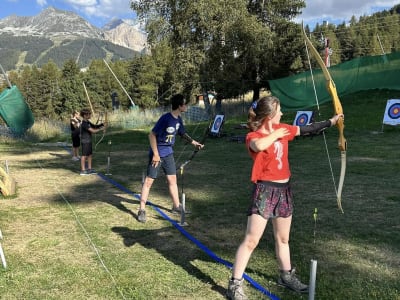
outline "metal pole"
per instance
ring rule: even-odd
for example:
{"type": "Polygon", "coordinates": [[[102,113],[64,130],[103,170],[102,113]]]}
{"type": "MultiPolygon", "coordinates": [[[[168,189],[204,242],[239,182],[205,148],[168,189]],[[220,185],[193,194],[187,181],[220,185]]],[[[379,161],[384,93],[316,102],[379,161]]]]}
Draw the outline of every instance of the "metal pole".
{"type": "Polygon", "coordinates": [[[107,160],[107,170],[105,175],[113,175],[110,172],[110,165],[111,157],[110,159],[111,147],[111,140],[109,140],[108,143],[109,148],[107,160]]]}
{"type": "Polygon", "coordinates": [[[8,77],[1,64],[0,63],[0,68],[3,74],[4,74],[5,80],[6,80],[9,87],[10,89],[12,86],[11,82],[10,82],[8,77]]]}
{"type": "Polygon", "coordinates": [[[317,262],[317,261],[312,259],[311,261],[310,272],[309,291],[309,300],[314,300],[315,292],[316,280],[317,262]]]}
{"type": "MultiPolygon", "coordinates": [[[[8,267],[7,266],[7,265],[4,253],[2,247],[1,242],[0,245],[0,257],[4,268],[8,267]]],[[[0,229],[0,231],[0,239],[1,241],[3,237],[1,231],[0,229]]]]}
{"type": "Polygon", "coordinates": [[[181,226],[185,226],[189,225],[185,222],[186,213],[185,202],[185,195],[183,187],[184,186],[184,182],[183,177],[184,169],[183,164],[180,168],[181,176],[181,189],[182,193],[181,200],[181,213],[180,211],[181,217],[179,225],[181,226]]]}
{"type": "Polygon", "coordinates": [[[379,35],[377,33],[377,38],[381,48],[382,54],[385,55],[386,54],[382,45],[379,35]]]}
{"type": "Polygon", "coordinates": [[[182,205],[181,213],[181,217],[179,225],[182,226],[186,226],[188,225],[185,220],[186,215],[185,210],[186,212],[185,205],[185,195],[186,194],[182,193],[181,205],[182,205]]]}
{"type": "Polygon", "coordinates": [[[116,75],[114,73],[111,68],[108,64],[104,58],[103,60],[104,62],[108,68],[119,84],[129,99],[133,107],[135,106],[135,105],[132,99],[128,93],[125,89],[122,84],[118,79],[116,75]]]}

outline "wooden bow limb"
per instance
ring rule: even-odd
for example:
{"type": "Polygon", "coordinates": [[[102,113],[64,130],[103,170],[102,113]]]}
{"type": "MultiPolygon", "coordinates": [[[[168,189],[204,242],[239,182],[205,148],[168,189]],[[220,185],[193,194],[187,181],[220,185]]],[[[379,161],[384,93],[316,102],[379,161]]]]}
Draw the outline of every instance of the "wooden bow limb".
{"type": "MultiPolygon", "coordinates": [[[[332,99],[335,114],[343,114],[343,109],[339,98],[337,93],[336,86],[330,74],[321,57],[307,36],[303,25],[302,27],[302,33],[305,40],[307,46],[321,68],[322,71],[326,80],[326,87],[332,99]]],[[[344,135],[344,119],[340,118],[336,124],[339,133],[338,146],[341,153],[341,169],[339,182],[337,192],[337,201],[338,207],[343,214],[341,202],[342,191],[343,187],[346,170],[346,159],[347,143],[346,139],[344,135]]]]}

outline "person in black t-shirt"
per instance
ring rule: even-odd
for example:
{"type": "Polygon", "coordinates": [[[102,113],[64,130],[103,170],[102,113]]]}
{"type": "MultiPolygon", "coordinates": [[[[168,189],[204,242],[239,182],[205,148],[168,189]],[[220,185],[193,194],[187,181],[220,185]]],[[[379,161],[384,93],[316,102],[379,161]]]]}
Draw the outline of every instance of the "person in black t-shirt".
{"type": "Polygon", "coordinates": [[[92,133],[96,133],[102,130],[106,129],[107,124],[94,124],[90,122],[91,112],[89,109],[83,109],[80,113],[83,119],[81,125],[81,149],[82,147],[81,154],[82,152],[81,159],[81,170],[80,175],[86,175],[97,174],[95,170],[92,167],[92,156],[93,152],[92,147],[92,133]],[[87,160],[87,169],[85,164],[87,160]]]}
{"type": "Polygon", "coordinates": [[[80,159],[79,153],[80,141],[80,124],[81,126],[80,114],[79,112],[75,110],[72,114],[70,121],[71,134],[72,144],[72,160],[77,161],[81,160],[80,159]]]}

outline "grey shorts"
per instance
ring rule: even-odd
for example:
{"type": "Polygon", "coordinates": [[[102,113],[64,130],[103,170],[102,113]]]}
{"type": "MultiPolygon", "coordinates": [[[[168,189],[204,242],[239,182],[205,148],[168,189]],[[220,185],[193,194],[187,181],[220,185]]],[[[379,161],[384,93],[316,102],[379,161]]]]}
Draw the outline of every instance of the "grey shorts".
{"type": "Polygon", "coordinates": [[[165,157],[162,157],[160,163],[155,168],[152,164],[152,157],[149,158],[149,161],[147,169],[147,176],[151,178],[156,179],[158,176],[159,169],[162,168],[166,176],[167,175],[176,175],[176,166],[173,154],[171,154],[165,157]]]}
{"type": "Polygon", "coordinates": [[[266,219],[280,217],[290,217],[293,213],[293,197],[289,182],[287,183],[278,183],[266,181],[260,181],[255,184],[253,189],[252,198],[250,206],[248,210],[248,216],[254,214],[258,214],[266,219]]]}

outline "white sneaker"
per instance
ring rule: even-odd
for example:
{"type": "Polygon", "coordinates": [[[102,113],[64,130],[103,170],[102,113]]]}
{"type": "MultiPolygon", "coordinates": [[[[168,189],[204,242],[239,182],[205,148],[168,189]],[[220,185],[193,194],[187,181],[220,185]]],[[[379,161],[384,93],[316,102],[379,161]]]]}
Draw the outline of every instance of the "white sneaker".
{"type": "Polygon", "coordinates": [[[81,159],[78,157],[72,157],[72,160],[74,161],[78,161],[81,159]]]}

